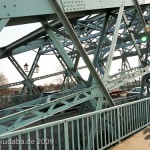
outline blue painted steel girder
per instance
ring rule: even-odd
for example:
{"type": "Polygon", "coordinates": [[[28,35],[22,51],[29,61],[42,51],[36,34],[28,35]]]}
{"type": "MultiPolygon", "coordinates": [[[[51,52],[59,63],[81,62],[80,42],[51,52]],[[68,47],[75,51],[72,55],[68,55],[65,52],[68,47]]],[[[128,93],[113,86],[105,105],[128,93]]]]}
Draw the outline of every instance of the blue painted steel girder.
{"type": "MultiPolygon", "coordinates": [[[[28,36],[25,37],[20,40],[21,43],[23,44],[27,44],[28,40],[29,42],[31,37],[32,39],[35,35],[35,38],[39,37],[45,34],[45,33],[44,29],[40,29],[34,32],[28,36]]],[[[2,47],[0,51],[7,50],[5,49],[10,49],[11,46],[14,50],[14,48],[16,48],[21,45],[19,45],[16,47],[14,45],[15,44],[10,44],[9,46],[3,48],[2,47]],[[14,46],[12,47],[12,46],[12,45],[14,46]]],[[[89,32],[96,31],[98,30],[96,28],[92,30],[91,28],[92,24],[92,22],[90,26],[89,27],[89,23],[87,23],[87,25],[84,23],[87,29],[91,31],[89,32]]],[[[84,33],[86,32],[84,31],[82,31],[81,28],[84,25],[80,25],[80,22],[83,22],[83,20],[79,20],[76,26],[84,33]]],[[[131,25],[134,26],[134,25],[137,26],[137,24],[140,24],[140,21],[135,18],[132,23],[131,25]]],[[[110,27],[112,28],[108,29],[107,34],[113,33],[114,29],[115,28],[110,27]]],[[[126,28],[125,27],[125,26],[123,23],[120,27],[120,29],[126,28]]],[[[145,20],[148,21],[150,17],[149,16],[145,16],[145,20]]],[[[101,18],[98,20],[96,21],[98,22],[102,22],[103,24],[103,19],[101,18]]],[[[95,21],[93,18],[91,19],[86,20],[89,22],[91,20],[95,22],[95,21]]],[[[93,35],[91,34],[89,35],[88,36],[89,39],[89,36],[91,36],[91,39],[93,35]]],[[[24,52],[25,50],[21,50],[22,53],[22,51],[24,52]]],[[[103,13],[102,16],[103,17],[104,17],[103,13]]],[[[95,34],[97,37],[98,35],[97,33],[97,35],[95,34]]],[[[101,14],[99,15],[101,16],[101,14]]],[[[119,38],[118,40],[120,40],[119,38]]],[[[114,23],[115,25],[115,22],[114,23]]],[[[112,25],[113,27],[113,24],[112,25]]]]}
{"type": "MultiPolygon", "coordinates": [[[[49,0],[42,0],[44,1],[38,0],[28,0],[24,1],[16,0],[11,1],[7,0],[2,0],[0,4],[1,8],[0,13],[0,17],[1,19],[6,18],[11,18],[29,16],[46,15],[50,14],[54,14],[53,8],[50,5],[48,1],[49,0]]],[[[87,0],[80,0],[76,1],[64,0],[57,0],[57,1],[62,8],[63,8],[65,12],[74,12],[85,11],[101,9],[108,8],[113,8],[120,7],[122,3],[123,4],[126,6],[134,6],[134,2],[130,0],[122,0],[124,1],[113,0],[112,3],[109,3],[108,0],[103,0],[99,1],[95,0],[91,1],[87,0]]],[[[139,4],[141,5],[146,4],[150,4],[150,2],[146,1],[142,1],[142,2],[139,0],[139,4]]]]}

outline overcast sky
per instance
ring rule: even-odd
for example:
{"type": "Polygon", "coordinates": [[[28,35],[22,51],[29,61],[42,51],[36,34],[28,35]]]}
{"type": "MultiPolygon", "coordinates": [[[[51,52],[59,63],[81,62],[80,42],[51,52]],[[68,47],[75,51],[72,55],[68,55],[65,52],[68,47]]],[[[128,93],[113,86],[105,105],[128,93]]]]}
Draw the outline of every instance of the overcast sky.
{"type": "MultiPolygon", "coordinates": [[[[40,27],[42,25],[35,23],[37,24],[28,24],[26,25],[9,27],[5,27],[0,34],[0,47],[1,47],[5,46],[22,37],[36,29],[40,27]]],[[[40,70],[39,73],[34,73],[34,77],[40,76],[56,72],[61,71],[60,65],[55,56],[49,55],[44,55],[43,57],[42,55],[39,61],[40,70]]],[[[8,82],[10,83],[20,81],[24,79],[21,76],[7,58],[4,59],[0,59],[0,72],[6,74],[4,75],[8,78],[8,82]]],[[[15,55],[16,60],[17,60],[22,67],[27,62],[30,68],[36,53],[34,51],[30,51],[21,54],[15,55]]],[[[121,67],[121,61],[114,61],[112,64],[110,73],[113,74],[117,72],[121,67]]],[[[56,78],[51,78],[49,79],[43,80],[36,82],[38,85],[45,84],[50,84],[50,83],[58,81],[56,78]]],[[[82,76],[86,79],[87,79],[88,70],[86,69],[80,71],[82,76]]],[[[136,61],[132,62],[133,67],[138,65],[137,62],[137,60],[135,58],[136,61]]],[[[131,58],[130,61],[132,61],[131,58]]],[[[84,65],[83,62],[82,65],[84,65]]]]}

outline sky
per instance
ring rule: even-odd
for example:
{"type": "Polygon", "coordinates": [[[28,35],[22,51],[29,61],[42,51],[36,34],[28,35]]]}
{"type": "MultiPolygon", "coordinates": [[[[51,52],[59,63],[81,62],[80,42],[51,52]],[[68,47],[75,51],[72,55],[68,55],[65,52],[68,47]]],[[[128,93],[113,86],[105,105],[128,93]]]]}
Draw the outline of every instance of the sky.
{"type": "MultiPolygon", "coordinates": [[[[32,24],[22,25],[10,27],[5,27],[0,33],[0,47],[1,47],[5,46],[22,37],[26,35],[36,29],[42,26],[38,23],[36,23],[32,24]]],[[[42,55],[40,58],[38,65],[40,66],[39,71],[39,73],[34,73],[34,75],[33,77],[43,76],[44,75],[53,73],[61,71],[61,66],[56,57],[52,55],[42,55]]],[[[14,67],[10,61],[6,58],[4,59],[0,59],[0,73],[3,73],[6,77],[7,78],[9,83],[17,82],[18,81],[22,81],[23,79],[16,69],[14,67]]],[[[14,56],[18,63],[23,67],[26,62],[29,66],[29,68],[31,67],[33,60],[36,54],[34,51],[30,51],[28,52],[22,53],[14,56]]],[[[60,82],[61,78],[61,76],[57,77],[47,79],[35,82],[36,85],[40,85],[54,83],[60,82]]],[[[111,69],[110,74],[113,74],[118,72],[118,68],[119,70],[121,67],[121,60],[117,61],[114,61],[111,66],[111,69]]],[[[88,69],[83,69],[85,70],[80,70],[81,75],[82,75],[85,80],[88,78],[87,74],[89,73],[88,69]]],[[[134,64],[133,61],[133,57],[132,59],[128,61],[131,61],[133,66],[132,67],[138,66],[136,58],[134,58],[134,64]]],[[[81,66],[85,64],[83,62],[81,59],[80,64],[81,66]]]]}
{"type": "MultiPolygon", "coordinates": [[[[6,27],[1,31],[0,36],[0,47],[6,46],[7,45],[26,35],[36,29],[42,26],[38,23],[34,23],[34,24],[21,25],[9,27],[6,27]]],[[[57,72],[62,71],[61,65],[60,64],[55,56],[51,55],[42,55],[39,60],[38,65],[40,66],[39,71],[39,73],[34,73],[33,77],[36,77],[45,75],[57,72]]],[[[18,81],[22,81],[23,79],[22,77],[14,67],[10,61],[6,58],[2,59],[0,59],[0,73],[3,73],[6,77],[7,78],[9,83],[17,82],[18,81]]],[[[31,51],[28,52],[22,53],[14,56],[15,58],[22,68],[26,62],[29,66],[29,68],[31,67],[33,60],[37,52],[31,51]]],[[[61,76],[57,76],[59,77],[54,77],[47,79],[35,82],[36,83],[39,85],[54,83],[60,82],[61,76]]],[[[87,70],[86,68],[84,71],[84,73],[86,69],[87,70]]],[[[80,72],[83,73],[83,71],[80,72]]]]}

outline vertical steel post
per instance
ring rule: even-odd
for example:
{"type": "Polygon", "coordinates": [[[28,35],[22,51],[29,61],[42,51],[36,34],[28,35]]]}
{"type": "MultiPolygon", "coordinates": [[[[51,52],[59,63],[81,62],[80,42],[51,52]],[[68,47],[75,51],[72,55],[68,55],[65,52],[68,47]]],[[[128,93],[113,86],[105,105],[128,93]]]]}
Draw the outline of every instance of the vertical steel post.
{"type": "Polygon", "coordinates": [[[123,18],[125,22],[127,28],[131,38],[136,50],[140,60],[141,62],[141,59],[142,55],[137,44],[133,33],[132,34],[129,28],[129,23],[125,14],[124,12],[123,14],[123,18]]]}
{"type": "MultiPolygon", "coordinates": [[[[94,67],[96,67],[99,57],[100,53],[101,53],[104,39],[105,34],[109,21],[109,13],[106,13],[106,15],[103,26],[100,36],[97,48],[96,49],[96,53],[95,51],[93,63],[94,67]]],[[[88,80],[89,84],[92,84],[93,78],[92,74],[91,73],[90,71],[89,79],[88,80]]]]}
{"type": "Polygon", "coordinates": [[[111,66],[111,64],[112,62],[115,49],[118,36],[118,34],[120,27],[122,17],[124,9],[124,5],[122,4],[119,10],[119,11],[118,15],[115,29],[114,34],[112,41],[111,47],[110,48],[109,55],[107,60],[105,72],[104,77],[105,82],[107,79],[108,79],[111,66]]]}
{"type": "Polygon", "coordinates": [[[65,119],[64,125],[64,129],[65,139],[65,150],[69,150],[69,141],[68,128],[68,123],[65,119]]]}
{"type": "Polygon", "coordinates": [[[117,107],[117,121],[118,125],[117,123],[118,129],[118,135],[119,143],[121,143],[121,130],[120,125],[121,125],[120,121],[120,117],[121,115],[119,109],[119,107],[117,107]]]}
{"type": "Polygon", "coordinates": [[[141,9],[137,0],[133,0],[138,13],[142,24],[146,35],[150,43],[150,35],[147,30],[146,27],[146,23],[143,17],[141,9]]]}
{"type": "MultiPolygon", "coordinates": [[[[145,59],[143,65],[148,65],[149,63],[148,57],[148,53],[150,53],[150,36],[149,32],[146,28],[146,23],[144,17],[143,17],[141,9],[139,4],[137,0],[134,0],[134,3],[137,10],[137,12],[139,15],[139,17],[140,19],[145,32],[146,37],[147,35],[148,40],[147,44],[147,48],[145,56],[145,59]]],[[[147,82],[149,84],[145,79],[144,79],[146,75],[144,76],[143,77],[141,85],[142,89],[141,87],[142,90],[144,89],[144,85],[145,83],[143,82],[147,82]]],[[[140,96],[141,97],[143,97],[142,93],[143,91],[141,91],[140,96]]]]}

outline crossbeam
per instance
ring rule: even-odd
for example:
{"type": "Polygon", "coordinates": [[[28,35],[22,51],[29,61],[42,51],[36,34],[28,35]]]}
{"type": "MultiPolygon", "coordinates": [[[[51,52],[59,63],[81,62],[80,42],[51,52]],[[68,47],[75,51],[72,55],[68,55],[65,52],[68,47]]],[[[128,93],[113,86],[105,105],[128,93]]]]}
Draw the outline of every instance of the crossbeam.
{"type": "Polygon", "coordinates": [[[97,93],[98,88],[97,86],[88,88],[80,91],[73,94],[68,95],[57,99],[53,101],[48,101],[50,100],[46,99],[50,97],[45,97],[45,98],[47,102],[38,106],[33,107],[8,116],[4,117],[0,119],[0,134],[12,131],[22,127],[33,123],[38,121],[39,120],[49,117],[64,110],[65,110],[77,105],[90,100],[94,98],[99,96],[98,91],[97,93]]]}
{"type": "MultiPolygon", "coordinates": [[[[49,4],[47,0],[39,1],[41,0],[31,0],[27,2],[23,0],[21,4],[18,0],[14,0],[13,2],[1,2],[1,6],[3,6],[0,11],[0,19],[8,18],[23,17],[29,16],[48,15],[52,15],[56,13],[54,11],[51,5],[50,7],[49,4]],[[7,10],[7,6],[8,7],[10,6],[11,9],[7,10]],[[34,10],[32,9],[34,6],[34,10]],[[25,11],[22,11],[23,10],[25,11]]],[[[108,8],[112,8],[121,7],[119,6],[123,3],[125,3],[125,6],[134,6],[134,2],[130,0],[122,0],[124,1],[113,0],[112,3],[108,3],[107,1],[103,0],[99,1],[95,0],[91,1],[87,0],[72,1],[72,3],[70,3],[70,0],[57,0],[57,1],[62,9],[63,8],[66,13],[71,13],[76,12],[74,13],[85,11],[95,10],[100,9],[108,8]]],[[[139,0],[140,4],[141,5],[150,3],[149,1],[143,1],[139,0]]],[[[32,20],[22,20],[23,23],[31,21],[32,20]]],[[[38,19],[34,18],[34,22],[35,21],[38,19]]],[[[10,23],[13,24],[15,23],[10,23]]]]}

